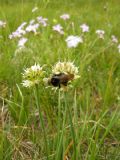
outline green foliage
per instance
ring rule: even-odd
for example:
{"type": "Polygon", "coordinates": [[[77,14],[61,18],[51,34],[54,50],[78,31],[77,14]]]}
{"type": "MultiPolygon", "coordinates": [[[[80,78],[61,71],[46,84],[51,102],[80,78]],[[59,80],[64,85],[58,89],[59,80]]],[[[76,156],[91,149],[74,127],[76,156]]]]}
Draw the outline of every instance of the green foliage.
{"type": "Polygon", "coordinates": [[[0,20],[5,20],[7,24],[6,28],[0,28],[0,35],[4,36],[0,40],[0,160],[22,160],[26,159],[33,160],[65,160],[69,154],[70,160],[120,160],[120,111],[120,56],[116,44],[112,45],[110,43],[111,35],[117,35],[119,42],[120,32],[119,30],[120,26],[119,21],[120,17],[119,8],[119,0],[109,1],[108,2],[96,0],[64,0],[45,0],[41,1],[25,0],[0,0],[0,20]],[[65,94],[60,91],[55,92],[49,88],[40,85],[37,90],[24,88],[21,84],[22,80],[22,75],[23,69],[32,65],[36,62],[42,64],[40,65],[46,64],[47,76],[51,73],[51,66],[60,60],[71,60],[79,67],[80,77],[69,91],[65,94]],[[48,17],[49,21],[49,25],[45,28],[40,28],[40,35],[34,36],[32,33],[27,35],[28,41],[24,50],[17,50],[17,39],[10,40],[8,37],[11,32],[15,31],[18,26],[24,21],[28,22],[38,16],[48,17]],[[84,35],[84,44],[80,44],[77,48],[68,49],[65,42],[65,38],[69,35],[81,35],[80,26],[83,22],[90,26],[90,32],[84,35]],[[62,36],[52,31],[52,26],[59,23],[64,27],[65,35],[62,36]],[[97,39],[95,33],[96,29],[101,29],[105,30],[105,37],[104,41],[97,39]],[[71,15],[71,19],[65,22],[58,17],[64,13],[68,13],[71,15]],[[39,8],[37,12],[33,13],[31,11],[36,5],[39,8]],[[72,28],[71,22],[74,22],[74,28],[72,28]]]}

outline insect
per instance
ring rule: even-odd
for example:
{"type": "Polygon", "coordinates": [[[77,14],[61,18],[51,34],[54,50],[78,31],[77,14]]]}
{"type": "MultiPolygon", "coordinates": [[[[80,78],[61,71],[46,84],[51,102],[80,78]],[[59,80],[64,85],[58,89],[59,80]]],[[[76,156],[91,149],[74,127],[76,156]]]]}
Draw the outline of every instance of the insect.
{"type": "Polygon", "coordinates": [[[54,74],[51,78],[48,83],[54,85],[52,86],[61,88],[61,85],[66,86],[67,86],[68,82],[74,78],[74,75],[73,74],[69,74],[62,73],[58,74],[54,74]]]}

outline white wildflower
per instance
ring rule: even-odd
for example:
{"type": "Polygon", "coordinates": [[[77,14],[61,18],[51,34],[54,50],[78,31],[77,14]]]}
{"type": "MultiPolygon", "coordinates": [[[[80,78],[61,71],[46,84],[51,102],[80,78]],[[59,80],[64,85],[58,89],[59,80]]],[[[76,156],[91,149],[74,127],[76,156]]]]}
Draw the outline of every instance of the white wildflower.
{"type": "Polygon", "coordinates": [[[24,29],[24,28],[27,24],[27,22],[23,22],[18,28],[17,30],[19,30],[24,29]]]}
{"type": "Polygon", "coordinates": [[[55,64],[55,65],[52,69],[52,73],[54,74],[58,74],[63,73],[69,75],[73,75],[74,79],[78,78],[79,77],[78,74],[78,67],[75,66],[73,62],[59,62],[55,64]]]}
{"type": "Polygon", "coordinates": [[[35,19],[31,19],[33,20],[30,20],[29,24],[32,25],[35,23],[35,19]]]}
{"type": "Polygon", "coordinates": [[[104,37],[105,31],[103,30],[96,30],[96,33],[100,39],[104,39],[104,37]]]}
{"type": "Polygon", "coordinates": [[[34,7],[32,10],[32,12],[36,12],[38,9],[38,7],[34,7]]]}
{"type": "Polygon", "coordinates": [[[79,43],[83,43],[83,41],[82,37],[78,36],[76,36],[70,35],[70,37],[69,35],[65,41],[67,42],[67,44],[68,48],[72,48],[72,47],[76,48],[77,47],[79,43]]]}
{"type": "Polygon", "coordinates": [[[76,79],[80,77],[78,74],[78,67],[77,67],[72,63],[74,62],[59,62],[55,64],[52,69],[52,73],[51,78],[48,78],[44,79],[44,83],[50,85],[52,85],[54,90],[55,87],[56,89],[59,88],[60,90],[60,87],[63,91],[65,89],[66,91],[68,84],[70,88],[70,85],[71,87],[70,82],[71,82],[76,79]]]}
{"type": "Polygon", "coordinates": [[[25,32],[24,28],[27,23],[28,22],[23,22],[17,29],[16,31],[12,32],[9,36],[10,39],[17,38],[19,38],[26,34],[26,30],[25,32]]]}
{"type": "Polygon", "coordinates": [[[23,75],[23,79],[22,83],[24,87],[31,87],[35,85],[40,83],[41,79],[43,79],[44,75],[44,73],[43,68],[38,64],[36,64],[34,65],[29,68],[25,69],[23,74],[21,75],[23,75]]]}
{"type": "Polygon", "coordinates": [[[22,37],[21,33],[17,31],[13,32],[11,32],[13,33],[9,35],[10,40],[11,39],[15,38],[19,38],[22,37]]]}
{"type": "Polygon", "coordinates": [[[39,29],[39,24],[37,23],[35,24],[31,24],[26,27],[26,32],[32,32],[36,34],[37,32],[38,27],[39,29]]]}
{"type": "Polygon", "coordinates": [[[70,15],[66,13],[60,16],[60,18],[64,20],[66,20],[70,19],[70,15]]]}
{"type": "Polygon", "coordinates": [[[44,17],[41,16],[37,17],[38,24],[39,22],[42,26],[46,27],[47,25],[47,23],[48,19],[46,18],[42,18],[44,17]]]}
{"type": "Polygon", "coordinates": [[[82,32],[89,32],[89,26],[85,24],[83,24],[79,27],[82,29],[82,32]]]}
{"type": "Polygon", "coordinates": [[[63,27],[59,24],[56,25],[52,27],[54,31],[56,31],[61,34],[64,34],[63,27]]]}
{"type": "Polygon", "coordinates": [[[1,20],[0,21],[0,28],[5,28],[6,26],[6,22],[5,22],[1,20]]]}
{"type": "Polygon", "coordinates": [[[18,43],[18,47],[20,48],[24,47],[25,43],[29,40],[28,39],[23,37],[23,38],[20,39],[18,43]]]}
{"type": "Polygon", "coordinates": [[[118,43],[118,40],[116,36],[114,35],[112,35],[111,38],[113,43],[118,43]]]}

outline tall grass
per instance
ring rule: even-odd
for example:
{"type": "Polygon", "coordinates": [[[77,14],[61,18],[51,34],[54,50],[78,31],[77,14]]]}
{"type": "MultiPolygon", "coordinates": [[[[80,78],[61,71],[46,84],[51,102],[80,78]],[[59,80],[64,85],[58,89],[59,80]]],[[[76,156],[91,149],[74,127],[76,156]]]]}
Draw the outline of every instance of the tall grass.
{"type": "Polygon", "coordinates": [[[120,160],[120,154],[120,82],[120,55],[118,52],[117,45],[111,45],[110,39],[113,34],[117,36],[119,41],[120,32],[119,31],[119,20],[120,16],[119,9],[119,0],[106,2],[102,1],[90,0],[85,1],[81,0],[72,1],[70,0],[64,1],[60,0],[56,1],[4,1],[0,0],[0,20],[8,21],[5,29],[0,29],[0,35],[4,36],[0,40],[0,159],[3,160],[22,160],[26,159],[35,160],[93,160],[120,160]],[[51,71],[51,66],[59,60],[68,60],[73,61],[79,67],[80,77],[73,86],[73,88],[69,88],[68,92],[63,92],[59,90],[55,92],[50,88],[46,88],[43,86],[39,86],[34,90],[25,88],[21,85],[23,69],[32,65],[36,62],[42,65],[47,63],[47,68],[48,76],[51,71]],[[40,15],[49,18],[49,26],[46,28],[41,28],[40,35],[36,36],[32,34],[27,35],[28,41],[25,49],[21,51],[17,50],[17,40],[11,40],[8,38],[9,34],[13,31],[24,21],[28,21],[40,15]],[[65,38],[69,35],[81,35],[79,25],[86,22],[90,27],[90,32],[84,35],[84,44],[80,44],[77,48],[68,49],[65,42],[65,38]],[[52,27],[55,23],[60,23],[65,30],[65,34],[63,37],[53,32],[52,27]],[[106,34],[104,41],[102,41],[96,37],[95,32],[96,29],[104,29],[106,34]],[[67,22],[60,20],[59,16],[64,13],[68,13],[71,15],[71,19],[67,22]],[[38,6],[39,10],[33,14],[31,11],[34,6],[38,6]],[[70,24],[74,21],[74,26],[70,24]]]}

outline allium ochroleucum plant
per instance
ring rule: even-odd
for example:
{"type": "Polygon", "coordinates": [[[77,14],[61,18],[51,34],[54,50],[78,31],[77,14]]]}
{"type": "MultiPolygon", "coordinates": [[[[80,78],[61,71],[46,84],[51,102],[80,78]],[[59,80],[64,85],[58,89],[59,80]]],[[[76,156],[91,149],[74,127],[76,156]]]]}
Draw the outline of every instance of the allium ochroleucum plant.
{"type": "Polygon", "coordinates": [[[48,150],[47,135],[46,134],[44,122],[43,117],[41,113],[40,101],[40,97],[38,85],[43,84],[43,80],[45,73],[46,72],[42,69],[44,68],[42,67],[38,64],[36,64],[32,66],[31,67],[24,70],[23,77],[22,85],[25,87],[29,88],[33,88],[35,100],[36,105],[39,111],[39,117],[41,125],[42,131],[43,129],[44,140],[46,151],[47,160],[49,160],[48,155],[48,153],[49,155],[48,150]]]}
{"type": "MultiPolygon", "coordinates": [[[[62,112],[64,113],[63,120],[63,124],[60,124],[60,126],[64,126],[65,124],[66,119],[67,115],[68,115],[70,127],[73,144],[74,151],[73,156],[74,154],[74,159],[76,159],[76,136],[74,126],[72,120],[71,108],[69,107],[72,105],[69,105],[68,100],[68,94],[67,89],[70,85],[74,81],[78,78],[79,78],[79,72],[78,67],[75,66],[73,62],[66,61],[62,62],[58,61],[52,68],[52,74],[50,78],[48,80],[48,84],[52,85],[55,89],[56,88],[60,89],[59,91],[58,102],[58,115],[59,123],[61,122],[61,118],[60,113],[62,108],[61,107],[61,101],[60,103],[61,96],[61,92],[60,94],[61,89],[64,91],[65,92],[62,92],[64,98],[65,110],[62,112]]],[[[59,129],[60,131],[60,128],[59,129]]]]}

